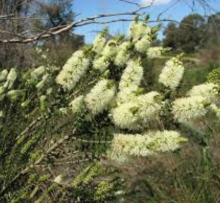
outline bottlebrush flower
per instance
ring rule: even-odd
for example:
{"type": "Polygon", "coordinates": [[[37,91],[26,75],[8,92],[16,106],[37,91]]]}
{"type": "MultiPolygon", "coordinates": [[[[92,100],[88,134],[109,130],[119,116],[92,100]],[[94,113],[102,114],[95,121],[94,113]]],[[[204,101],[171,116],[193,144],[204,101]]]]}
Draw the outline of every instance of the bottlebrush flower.
{"type": "Polygon", "coordinates": [[[151,120],[156,118],[159,114],[162,107],[161,103],[162,101],[162,96],[157,92],[153,91],[146,94],[142,95],[138,97],[138,101],[140,108],[140,117],[145,121],[151,120]]]}
{"type": "Polygon", "coordinates": [[[112,40],[108,41],[108,42],[104,48],[102,52],[102,56],[106,57],[107,59],[111,59],[116,55],[117,51],[117,42],[115,40],[112,40]]]}
{"type": "Polygon", "coordinates": [[[193,87],[188,93],[189,96],[202,96],[208,100],[211,101],[215,101],[218,94],[219,94],[218,90],[218,88],[219,90],[218,85],[217,85],[213,83],[207,83],[199,85],[193,87]]]}
{"type": "Polygon", "coordinates": [[[177,149],[181,146],[181,144],[187,141],[187,139],[182,137],[181,136],[178,132],[174,131],[170,131],[164,130],[166,131],[151,131],[147,133],[142,135],[140,134],[115,134],[112,142],[112,146],[111,150],[116,154],[120,156],[120,155],[143,156],[148,156],[157,153],[162,152],[173,151],[177,149]]]}
{"type": "Polygon", "coordinates": [[[130,56],[128,50],[131,45],[131,43],[129,42],[123,42],[118,48],[116,57],[115,58],[114,63],[116,66],[123,67],[128,61],[130,56]]]}
{"type": "Polygon", "coordinates": [[[179,85],[183,75],[184,71],[184,67],[182,63],[179,59],[179,57],[175,57],[166,62],[166,64],[164,68],[163,68],[161,73],[159,77],[159,82],[163,84],[166,87],[168,87],[173,90],[177,88],[179,85]]]}
{"type": "Polygon", "coordinates": [[[72,90],[82,77],[85,73],[89,66],[90,62],[88,58],[87,59],[83,52],[83,51],[79,50],[81,51],[76,51],[72,56],[66,63],[63,67],[56,79],[56,82],[61,85],[62,85],[64,89],[68,90],[72,90]]]}
{"type": "Polygon", "coordinates": [[[102,79],[104,80],[99,81],[92,89],[89,94],[87,94],[85,98],[85,102],[87,107],[91,112],[93,116],[103,112],[104,110],[108,108],[109,103],[111,102],[115,95],[115,90],[116,92],[115,86],[112,81],[108,81],[110,80],[102,79]]]}
{"type": "Polygon", "coordinates": [[[129,32],[130,37],[131,37],[133,42],[137,42],[139,40],[143,37],[151,34],[152,30],[152,28],[148,26],[144,23],[137,22],[133,22],[131,25],[129,32]]]}
{"type": "Polygon", "coordinates": [[[220,108],[215,105],[216,104],[211,104],[210,107],[211,111],[213,111],[217,117],[218,118],[220,119],[220,108]]]}
{"type": "Polygon", "coordinates": [[[100,57],[94,60],[93,63],[93,68],[100,71],[101,73],[105,71],[108,67],[110,64],[109,59],[104,56],[100,57]]]}
{"type": "Polygon", "coordinates": [[[103,33],[99,33],[101,34],[98,34],[93,43],[93,47],[92,49],[95,53],[100,54],[101,54],[102,51],[105,45],[106,41],[105,37],[103,33]]]}
{"type": "Polygon", "coordinates": [[[82,95],[76,98],[72,101],[71,101],[69,105],[71,108],[72,113],[75,113],[73,114],[78,113],[79,113],[84,106],[84,96],[82,95]]]}
{"type": "Polygon", "coordinates": [[[135,48],[138,52],[143,53],[145,53],[149,48],[151,44],[152,40],[152,38],[148,35],[145,36],[141,39],[136,42],[135,44],[135,48]]]}
{"type": "Polygon", "coordinates": [[[134,86],[130,86],[126,88],[124,88],[120,91],[119,92],[117,95],[116,101],[118,105],[120,105],[124,103],[127,103],[131,101],[135,101],[137,100],[138,88],[135,84],[134,86]]]}
{"type": "Polygon", "coordinates": [[[119,84],[119,90],[121,91],[125,88],[132,86],[139,86],[143,76],[143,68],[140,64],[138,60],[135,61],[131,60],[133,61],[129,61],[126,68],[123,73],[119,84]]]}
{"type": "Polygon", "coordinates": [[[150,58],[151,59],[160,57],[165,51],[170,50],[168,48],[160,47],[151,47],[147,50],[147,54],[148,58],[150,58]]]}
{"type": "Polygon", "coordinates": [[[193,119],[205,116],[208,110],[207,107],[209,106],[210,102],[205,98],[201,96],[193,96],[191,97],[176,99],[173,103],[172,111],[174,115],[174,118],[178,120],[180,122],[186,123],[193,119]]]}
{"type": "Polygon", "coordinates": [[[138,102],[128,102],[130,103],[125,103],[119,106],[114,109],[112,109],[110,116],[115,125],[122,129],[126,129],[133,130],[140,129],[139,120],[140,120],[139,113],[139,107],[137,103],[138,102]]]}
{"type": "Polygon", "coordinates": [[[10,100],[13,101],[17,100],[19,96],[20,97],[23,93],[23,91],[21,90],[11,90],[7,92],[7,95],[10,100]]]}

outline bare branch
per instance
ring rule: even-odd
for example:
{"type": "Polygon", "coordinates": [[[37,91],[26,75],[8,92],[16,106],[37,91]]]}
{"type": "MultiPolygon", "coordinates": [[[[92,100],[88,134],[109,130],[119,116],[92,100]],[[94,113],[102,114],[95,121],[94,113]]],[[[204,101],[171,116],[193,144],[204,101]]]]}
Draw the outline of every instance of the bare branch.
{"type": "Polygon", "coordinates": [[[120,0],[118,1],[124,2],[130,4],[135,5],[139,7],[141,7],[141,4],[127,0],[120,0]]]}
{"type": "MultiPolygon", "coordinates": [[[[119,22],[131,22],[134,20],[132,19],[115,19],[117,20],[105,21],[95,21],[85,22],[83,23],[78,25],[78,27],[81,26],[92,24],[109,24],[119,22]]],[[[180,21],[169,19],[157,19],[155,20],[149,20],[145,22],[150,23],[155,23],[168,22],[172,22],[178,24],[180,24],[180,21]]],[[[191,27],[193,27],[193,25],[185,23],[182,23],[185,25],[191,27]]],[[[139,21],[142,21],[140,18],[139,21]]]]}
{"type": "MultiPolygon", "coordinates": [[[[23,39],[19,38],[6,39],[0,40],[0,43],[27,43],[34,42],[39,40],[44,39],[61,34],[61,33],[69,31],[73,28],[90,24],[103,24],[122,21],[127,21],[126,19],[112,20],[107,21],[103,22],[95,21],[98,19],[102,19],[114,17],[119,16],[139,16],[144,15],[139,12],[142,11],[142,10],[147,8],[151,5],[145,5],[147,6],[141,6],[137,9],[130,12],[113,13],[96,15],[97,16],[88,17],[71,23],[60,27],[54,27],[39,34],[35,36],[31,37],[25,37],[24,35],[23,39]]],[[[133,20],[128,20],[131,21],[133,20]]]]}
{"type": "Polygon", "coordinates": [[[14,14],[10,14],[8,15],[4,15],[0,16],[0,20],[3,19],[7,19],[14,16],[14,14]]]}

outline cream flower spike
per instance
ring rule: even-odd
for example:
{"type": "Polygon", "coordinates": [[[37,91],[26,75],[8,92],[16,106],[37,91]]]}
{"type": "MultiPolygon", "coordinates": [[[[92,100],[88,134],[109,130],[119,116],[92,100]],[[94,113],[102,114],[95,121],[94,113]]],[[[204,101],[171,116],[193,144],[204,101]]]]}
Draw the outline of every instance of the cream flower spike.
{"type": "Polygon", "coordinates": [[[123,42],[118,48],[117,54],[115,58],[114,63],[117,66],[122,67],[126,64],[129,59],[130,55],[129,57],[129,53],[128,50],[131,44],[132,43],[125,41],[127,42],[123,42]]]}
{"type": "Polygon", "coordinates": [[[189,120],[191,120],[205,116],[208,111],[208,108],[207,108],[210,104],[210,102],[205,98],[201,96],[193,96],[191,97],[176,99],[173,103],[172,111],[174,115],[174,118],[180,122],[186,123],[191,121],[189,120]]]}
{"type": "Polygon", "coordinates": [[[130,86],[126,88],[124,88],[120,91],[118,93],[116,99],[117,105],[122,105],[120,104],[127,103],[133,101],[137,101],[137,94],[139,89],[137,85],[132,85],[134,86],[130,86]]]}
{"type": "Polygon", "coordinates": [[[105,71],[106,69],[107,71],[107,69],[110,64],[110,62],[108,58],[104,56],[100,56],[102,57],[96,58],[93,62],[93,67],[95,70],[99,70],[101,73],[105,71]]]}
{"type": "Polygon", "coordinates": [[[72,90],[82,77],[85,73],[89,66],[90,62],[91,61],[87,58],[82,50],[78,51],[76,51],[72,56],[66,63],[58,75],[56,79],[56,82],[61,85],[62,85],[64,89],[68,90],[72,90]]]}
{"type": "Polygon", "coordinates": [[[119,90],[121,91],[125,88],[127,88],[131,86],[137,86],[137,88],[140,84],[143,76],[143,68],[138,60],[134,61],[132,60],[128,62],[127,66],[122,75],[119,85],[119,90]]]}
{"type": "Polygon", "coordinates": [[[101,113],[108,108],[108,106],[112,100],[114,98],[116,89],[114,84],[109,80],[104,79],[100,81],[92,88],[92,89],[89,94],[87,94],[85,98],[85,102],[87,107],[90,111],[93,116],[97,115],[97,114],[101,113]]]}
{"type": "Polygon", "coordinates": [[[151,131],[147,133],[142,135],[140,134],[115,134],[112,142],[112,146],[111,150],[118,156],[122,155],[123,156],[127,155],[134,156],[147,156],[162,152],[174,151],[174,150],[178,149],[181,145],[183,143],[187,141],[187,139],[183,137],[179,134],[179,132],[174,131],[170,131],[164,130],[166,131],[151,131]]]}
{"type": "Polygon", "coordinates": [[[105,46],[102,52],[102,56],[106,57],[107,59],[111,59],[116,55],[117,51],[117,42],[114,40],[109,40],[107,44],[105,46]]]}
{"type": "Polygon", "coordinates": [[[137,102],[128,102],[130,103],[125,103],[112,110],[110,116],[111,117],[114,124],[120,128],[123,129],[135,130],[140,129],[139,120],[140,120],[139,111],[140,107],[139,107],[137,102]]]}
{"type": "Polygon", "coordinates": [[[141,39],[136,42],[135,44],[135,48],[138,52],[143,53],[145,53],[149,48],[151,44],[152,40],[151,36],[149,35],[144,36],[142,39],[141,39]]]}
{"type": "Polygon", "coordinates": [[[129,30],[129,35],[132,39],[135,43],[136,42],[142,38],[143,37],[147,35],[150,35],[152,31],[152,28],[141,22],[138,22],[134,21],[131,25],[130,29],[129,30]]]}
{"type": "Polygon", "coordinates": [[[69,103],[70,109],[71,107],[71,112],[74,113],[72,114],[79,113],[84,106],[84,96],[82,95],[80,96],[79,96],[69,103]]]}
{"type": "Polygon", "coordinates": [[[180,82],[182,79],[184,71],[184,67],[181,61],[179,60],[180,56],[179,56],[171,58],[168,62],[167,60],[165,67],[163,68],[161,73],[159,77],[159,82],[163,84],[164,86],[169,88],[173,90],[177,88],[179,86],[180,82]]]}
{"type": "Polygon", "coordinates": [[[214,101],[216,100],[219,93],[218,89],[219,89],[218,85],[217,85],[213,83],[207,83],[199,85],[193,87],[188,93],[189,96],[202,96],[208,100],[210,101],[214,101]]]}
{"type": "Polygon", "coordinates": [[[145,121],[156,119],[159,115],[160,112],[162,108],[162,96],[157,92],[153,91],[146,94],[142,95],[138,97],[138,101],[140,108],[140,117],[145,121]]]}
{"type": "Polygon", "coordinates": [[[106,41],[106,40],[103,33],[99,33],[101,34],[98,34],[93,43],[93,47],[92,49],[95,53],[100,54],[101,54],[102,51],[105,45],[106,41]]]}
{"type": "Polygon", "coordinates": [[[169,50],[170,50],[170,48],[158,47],[151,47],[147,50],[147,54],[148,58],[152,59],[161,57],[163,53],[169,50]]]}

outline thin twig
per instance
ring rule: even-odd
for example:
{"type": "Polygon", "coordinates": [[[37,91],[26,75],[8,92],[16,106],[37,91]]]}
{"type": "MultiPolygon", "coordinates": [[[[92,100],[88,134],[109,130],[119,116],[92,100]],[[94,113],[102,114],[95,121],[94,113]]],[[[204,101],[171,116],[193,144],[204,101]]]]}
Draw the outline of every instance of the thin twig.
{"type": "MultiPolygon", "coordinates": [[[[35,36],[23,39],[18,38],[6,39],[0,40],[0,43],[28,43],[36,41],[43,39],[49,38],[49,37],[58,35],[64,32],[69,31],[73,28],[89,24],[101,24],[95,20],[100,19],[115,17],[118,16],[141,16],[140,11],[149,7],[151,5],[145,5],[147,6],[142,6],[130,12],[113,13],[96,15],[96,16],[89,17],[76,21],[73,22],[62,27],[58,29],[56,28],[52,28],[45,31],[35,36]],[[55,31],[52,30],[56,29],[55,30],[55,31]]],[[[115,20],[109,20],[104,22],[107,23],[115,22],[115,20]]],[[[121,21],[125,21],[127,19],[121,19],[121,21]]]]}
{"type": "Polygon", "coordinates": [[[117,0],[123,2],[130,4],[135,5],[139,7],[141,7],[141,4],[127,0],[117,0]]]}

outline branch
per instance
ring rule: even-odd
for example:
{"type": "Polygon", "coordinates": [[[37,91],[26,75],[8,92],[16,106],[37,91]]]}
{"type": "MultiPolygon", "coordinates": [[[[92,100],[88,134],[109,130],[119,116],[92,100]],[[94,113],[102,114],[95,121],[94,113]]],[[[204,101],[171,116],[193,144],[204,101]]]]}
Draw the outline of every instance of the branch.
{"type": "MultiPolygon", "coordinates": [[[[100,22],[96,22],[97,19],[102,19],[114,17],[119,16],[141,16],[140,11],[149,7],[151,6],[149,5],[145,6],[138,6],[138,8],[137,9],[130,12],[113,13],[96,15],[96,16],[89,17],[76,21],[73,22],[62,27],[57,29],[57,26],[56,28],[52,28],[41,33],[35,36],[27,38],[28,37],[24,37],[24,39],[16,38],[0,40],[0,43],[28,43],[33,42],[44,39],[61,34],[62,33],[69,31],[73,28],[89,24],[100,24],[100,22]],[[53,30],[56,29],[55,31],[53,30]]],[[[122,21],[126,21],[126,19],[121,19],[117,20],[111,20],[104,22],[107,23],[122,21]]]]}
{"type": "Polygon", "coordinates": [[[127,0],[120,0],[118,1],[124,2],[130,4],[138,6],[136,7],[141,7],[141,4],[127,0]]]}
{"type": "MultiPolygon", "coordinates": [[[[91,24],[107,24],[119,22],[130,22],[134,20],[132,19],[115,19],[117,20],[105,21],[96,21],[96,20],[89,22],[85,22],[81,24],[78,25],[78,27],[91,24]]],[[[180,24],[181,22],[176,20],[168,19],[155,19],[157,20],[152,20],[144,21],[148,23],[153,23],[168,22],[172,22],[178,24],[180,24]]],[[[195,27],[192,24],[184,23],[181,24],[183,24],[190,27],[195,27]]],[[[141,21],[140,19],[139,21],[141,21]]]]}
{"type": "Polygon", "coordinates": [[[6,15],[0,16],[0,19],[7,19],[14,16],[14,14],[8,14],[10,15],[6,15]]]}

